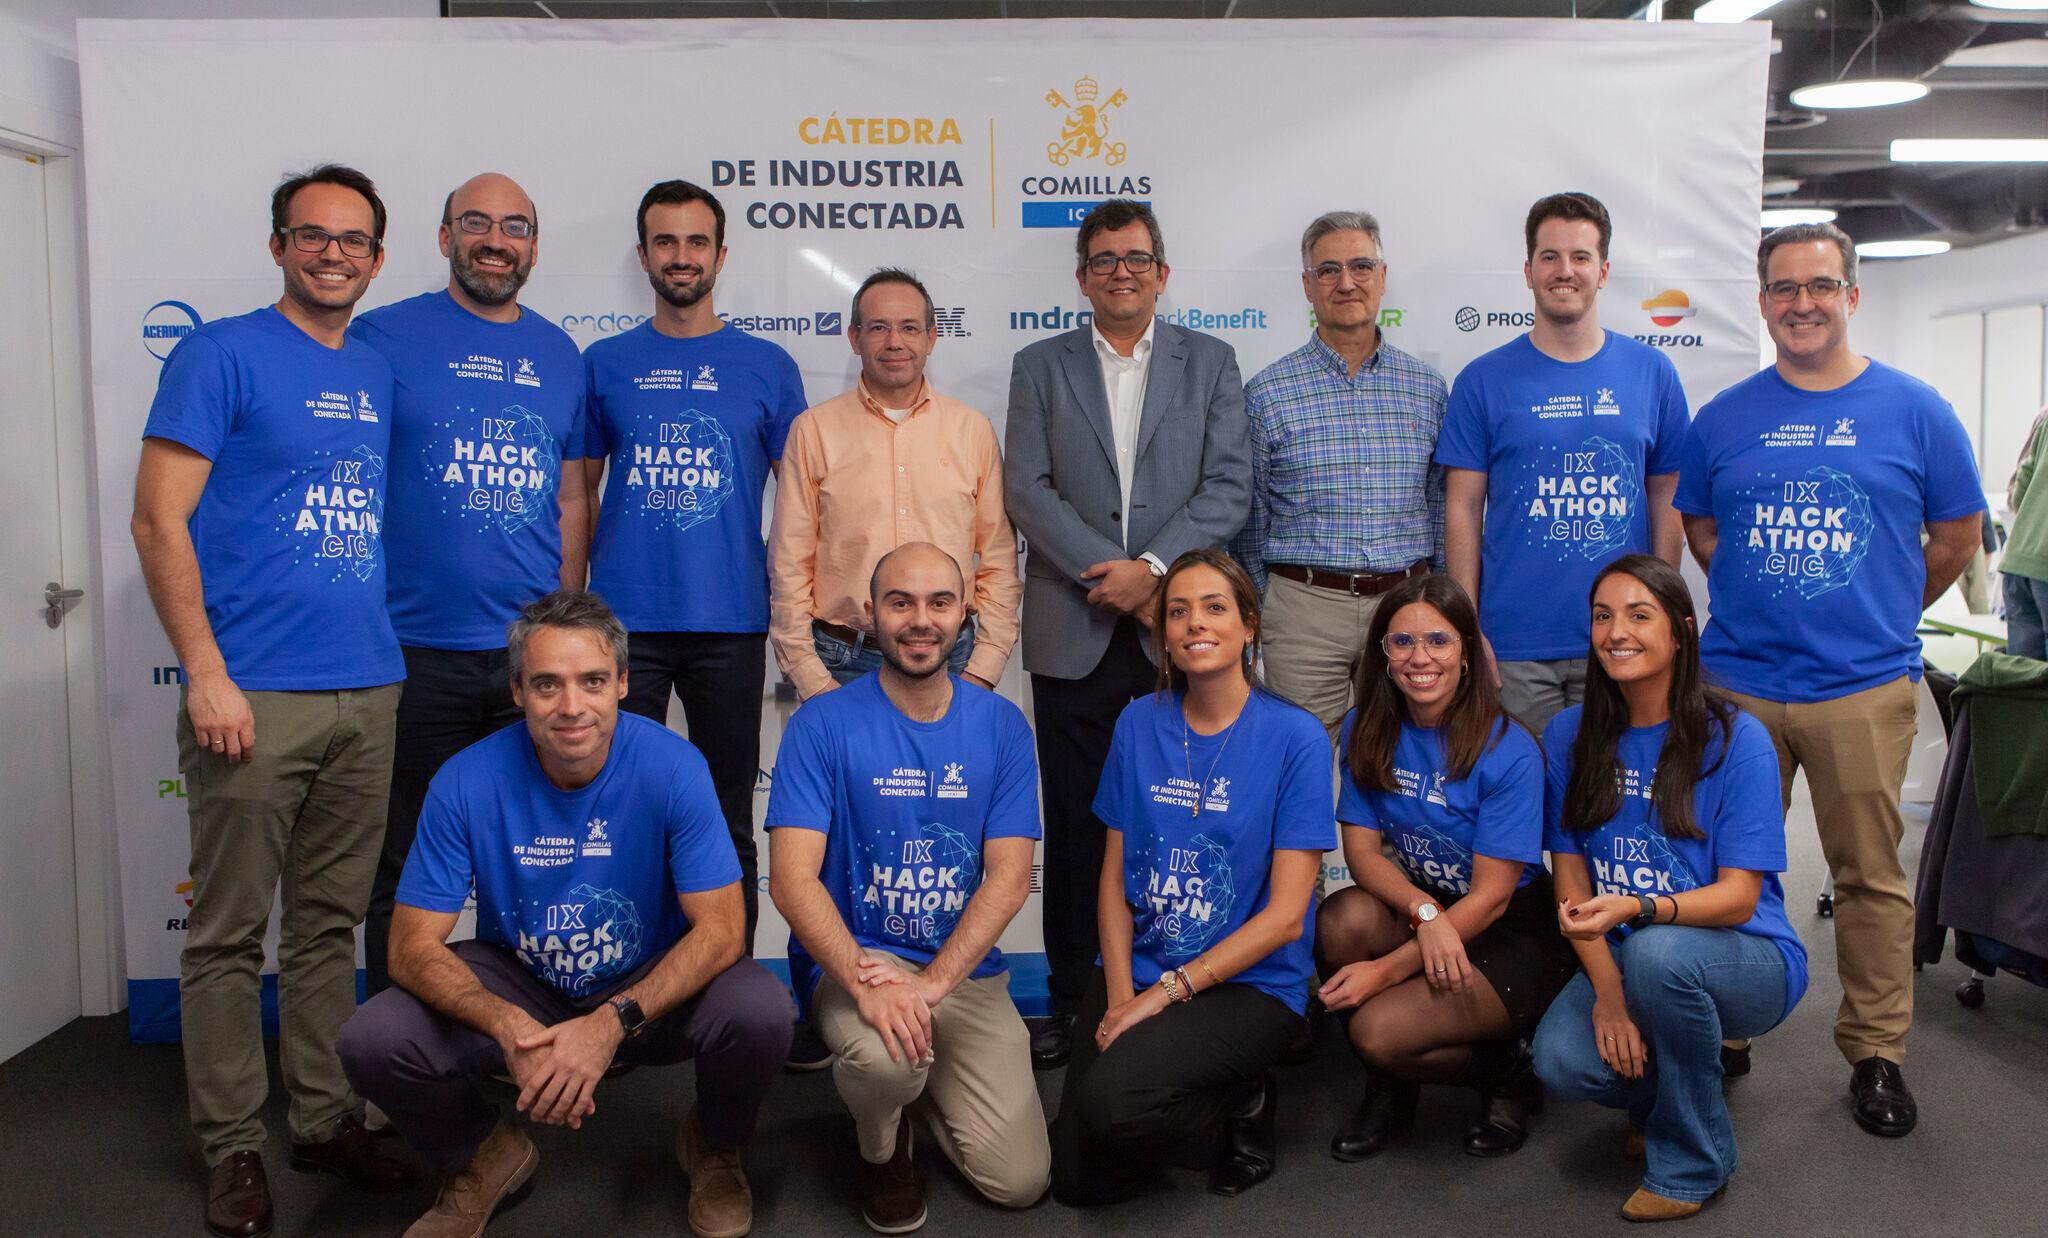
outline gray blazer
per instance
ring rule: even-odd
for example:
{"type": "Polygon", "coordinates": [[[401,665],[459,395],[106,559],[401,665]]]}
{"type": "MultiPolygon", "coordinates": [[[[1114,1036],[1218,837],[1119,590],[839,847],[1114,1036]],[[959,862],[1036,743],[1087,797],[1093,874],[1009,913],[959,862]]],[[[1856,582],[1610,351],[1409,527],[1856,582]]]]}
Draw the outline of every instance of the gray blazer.
{"type": "Polygon", "coordinates": [[[1030,344],[1014,358],[1007,418],[1004,472],[1008,515],[1028,542],[1022,622],[1024,667],[1028,672],[1064,679],[1082,679],[1099,664],[1114,630],[1116,613],[1088,604],[1080,573],[1095,563],[1152,553],[1168,565],[1189,549],[1224,546],[1240,529],[1249,511],[1251,466],[1242,382],[1232,347],[1220,339],[1158,321],[1138,433],[1128,530],[1120,528],[1122,503],[1108,399],[1089,326],[1030,344]]]}

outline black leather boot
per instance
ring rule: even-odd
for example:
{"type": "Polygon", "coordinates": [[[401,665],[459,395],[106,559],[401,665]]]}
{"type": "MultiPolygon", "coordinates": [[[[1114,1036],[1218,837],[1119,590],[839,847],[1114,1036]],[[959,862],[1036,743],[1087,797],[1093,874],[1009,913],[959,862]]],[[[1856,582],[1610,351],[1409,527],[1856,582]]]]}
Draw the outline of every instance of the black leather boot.
{"type": "Polygon", "coordinates": [[[1235,1196],[1265,1181],[1274,1172],[1277,1081],[1272,1072],[1266,1072],[1247,1087],[1227,1119],[1224,1156],[1211,1171],[1209,1189],[1213,1194],[1235,1196]]]}
{"type": "Polygon", "coordinates": [[[1367,1090],[1353,1114],[1331,1139],[1330,1152],[1335,1159],[1347,1162],[1361,1161],[1379,1153],[1412,1130],[1420,1091],[1419,1085],[1402,1081],[1367,1067],[1367,1090]]]}
{"type": "Polygon", "coordinates": [[[1542,1091],[1526,1046],[1518,1042],[1513,1045],[1485,1044],[1474,1046],[1474,1081],[1480,1097],[1479,1110],[1468,1130],[1464,1148],[1469,1155],[1488,1158],[1508,1155],[1519,1149],[1527,1137],[1530,1117],[1542,1109],[1542,1091]]]}

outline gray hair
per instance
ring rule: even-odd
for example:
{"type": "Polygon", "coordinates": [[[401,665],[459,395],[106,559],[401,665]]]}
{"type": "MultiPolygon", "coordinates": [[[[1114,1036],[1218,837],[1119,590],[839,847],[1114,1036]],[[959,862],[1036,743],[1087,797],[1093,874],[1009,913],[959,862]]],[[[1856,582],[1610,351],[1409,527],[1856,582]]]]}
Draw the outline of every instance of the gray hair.
{"type": "Polygon", "coordinates": [[[623,673],[627,666],[627,632],[602,597],[589,591],[564,589],[555,591],[525,606],[507,631],[510,679],[515,684],[522,682],[526,646],[540,628],[576,629],[594,633],[612,650],[617,671],[623,673]]]}
{"type": "Polygon", "coordinates": [[[1312,248],[1323,238],[1336,232],[1357,231],[1366,233],[1383,256],[1384,252],[1379,222],[1371,213],[1362,211],[1332,211],[1319,216],[1304,231],[1301,241],[1301,253],[1304,270],[1310,265],[1312,248]]]}
{"type": "Polygon", "coordinates": [[[1857,281],[1857,255],[1852,238],[1832,222],[1785,225],[1763,235],[1758,252],[1757,267],[1760,286],[1768,281],[1768,263],[1773,250],[1784,245],[1824,241],[1834,244],[1841,255],[1844,280],[1853,287],[1857,281]]]}

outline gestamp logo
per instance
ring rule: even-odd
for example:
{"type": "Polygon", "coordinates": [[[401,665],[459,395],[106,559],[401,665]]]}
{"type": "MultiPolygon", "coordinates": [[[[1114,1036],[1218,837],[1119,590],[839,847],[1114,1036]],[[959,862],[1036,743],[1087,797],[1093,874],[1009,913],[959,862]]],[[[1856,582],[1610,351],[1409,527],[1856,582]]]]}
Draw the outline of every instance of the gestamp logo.
{"type": "Polygon", "coordinates": [[[142,340],[147,351],[160,361],[164,360],[182,339],[198,328],[203,322],[201,315],[189,304],[176,300],[163,300],[146,310],[142,320],[142,340]]]}
{"type": "Polygon", "coordinates": [[[1100,159],[1107,167],[1117,167],[1125,161],[1127,150],[1126,143],[1110,140],[1110,113],[1130,102],[1127,94],[1120,88],[1098,103],[1100,88],[1096,80],[1085,74],[1073,83],[1073,101],[1069,102],[1056,87],[1048,91],[1044,99],[1048,106],[1063,113],[1058,140],[1048,143],[1045,157],[1056,167],[1065,167],[1075,159],[1100,159]]]}

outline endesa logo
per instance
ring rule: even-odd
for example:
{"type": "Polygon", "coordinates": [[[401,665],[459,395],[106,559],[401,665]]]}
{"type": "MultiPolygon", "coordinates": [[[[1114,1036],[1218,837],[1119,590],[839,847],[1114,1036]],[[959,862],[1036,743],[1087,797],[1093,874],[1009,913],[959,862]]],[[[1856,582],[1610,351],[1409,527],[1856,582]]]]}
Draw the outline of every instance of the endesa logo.
{"type": "Polygon", "coordinates": [[[605,312],[601,313],[574,313],[563,315],[558,321],[558,325],[572,334],[581,331],[593,333],[600,336],[616,334],[632,329],[648,321],[650,315],[625,312],[605,312]]]}
{"type": "MultiPolygon", "coordinates": [[[[1696,315],[1697,311],[1691,304],[1688,295],[1681,290],[1667,289],[1643,301],[1640,305],[1655,326],[1667,328],[1675,327],[1696,315]]],[[[1702,337],[1695,333],[1647,333],[1634,335],[1635,340],[1657,347],[1670,348],[1702,347],[1702,337]]]]}
{"type": "Polygon", "coordinates": [[[166,359],[179,342],[198,328],[203,322],[201,315],[189,304],[176,300],[163,300],[146,310],[142,320],[142,340],[147,351],[160,361],[166,359]]]}

